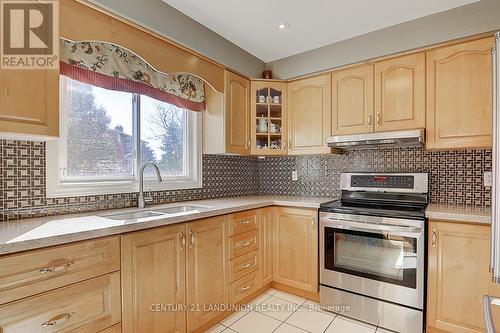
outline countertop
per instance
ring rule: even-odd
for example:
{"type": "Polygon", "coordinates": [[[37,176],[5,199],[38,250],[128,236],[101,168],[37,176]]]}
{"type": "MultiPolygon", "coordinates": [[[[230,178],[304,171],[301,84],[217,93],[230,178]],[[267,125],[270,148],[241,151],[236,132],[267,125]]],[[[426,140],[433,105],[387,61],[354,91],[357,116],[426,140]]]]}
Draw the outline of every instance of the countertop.
{"type": "Polygon", "coordinates": [[[96,238],[156,227],[186,222],[194,220],[274,205],[283,206],[318,209],[321,203],[333,200],[333,198],[313,197],[267,196],[251,196],[249,197],[238,197],[180,202],[171,204],[150,206],[143,210],[154,210],[169,207],[192,205],[209,207],[199,212],[173,216],[166,218],[151,217],[138,220],[114,220],[104,217],[107,215],[124,213],[138,210],[133,208],[87,213],[28,219],[8,222],[0,222],[0,255],[12,253],[96,238]]]}
{"type": "Polygon", "coordinates": [[[432,203],[427,206],[426,212],[426,216],[428,219],[432,219],[444,221],[473,223],[482,224],[491,224],[492,215],[490,207],[480,207],[460,205],[438,204],[432,204],[432,203]]]}

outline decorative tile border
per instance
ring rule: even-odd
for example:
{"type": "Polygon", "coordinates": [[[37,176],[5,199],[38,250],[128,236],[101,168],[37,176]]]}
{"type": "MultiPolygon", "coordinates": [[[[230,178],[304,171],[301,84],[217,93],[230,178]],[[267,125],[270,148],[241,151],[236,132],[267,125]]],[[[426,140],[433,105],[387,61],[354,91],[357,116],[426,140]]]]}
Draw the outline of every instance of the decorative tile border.
{"type": "MultiPolygon", "coordinates": [[[[253,157],[221,155],[203,155],[203,188],[153,192],[154,204],[223,197],[250,195],[279,195],[324,196],[336,197],[340,194],[338,187],[341,172],[430,172],[430,200],[436,203],[463,204],[477,206],[491,206],[491,189],[483,186],[483,172],[491,170],[492,159],[491,150],[441,151],[426,151],[421,148],[381,148],[353,150],[343,155],[321,155],[274,157],[259,159],[253,157]],[[298,172],[299,181],[291,181],[291,174],[294,170],[298,172]]],[[[71,213],[96,211],[136,206],[138,193],[129,193],[59,198],[46,198],[45,143],[26,141],[0,140],[0,221],[71,213]]]]}

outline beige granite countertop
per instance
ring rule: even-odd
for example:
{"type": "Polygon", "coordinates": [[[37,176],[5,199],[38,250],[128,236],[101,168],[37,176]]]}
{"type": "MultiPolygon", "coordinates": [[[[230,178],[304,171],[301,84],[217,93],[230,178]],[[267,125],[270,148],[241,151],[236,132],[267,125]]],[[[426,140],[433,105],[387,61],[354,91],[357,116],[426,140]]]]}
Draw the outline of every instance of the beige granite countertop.
{"type": "Polygon", "coordinates": [[[491,220],[492,216],[490,207],[483,208],[483,207],[468,206],[462,205],[436,204],[428,204],[426,211],[426,218],[447,221],[474,223],[485,224],[491,224],[491,220]]]}
{"type": "Polygon", "coordinates": [[[250,196],[180,202],[171,204],[152,206],[147,207],[143,210],[154,210],[169,207],[192,205],[205,206],[210,208],[199,212],[173,216],[166,218],[151,217],[138,220],[114,220],[106,218],[105,215],[124,213],[138,210],[133,208],[87,213],[38,218],[6,222],[0,222],[0,255],[85,240],[167,225],[184,222],[251,209],[274,205],[318,209],[321,203],[333,200],[334,198],[308,197],[270,196],[250,196]]]}

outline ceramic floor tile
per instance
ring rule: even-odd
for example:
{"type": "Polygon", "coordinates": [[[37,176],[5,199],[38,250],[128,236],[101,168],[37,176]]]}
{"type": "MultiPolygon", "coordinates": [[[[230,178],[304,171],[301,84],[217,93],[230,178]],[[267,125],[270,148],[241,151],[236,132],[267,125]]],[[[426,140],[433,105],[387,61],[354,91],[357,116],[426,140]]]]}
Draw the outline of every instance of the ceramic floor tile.
{"type": "Polygon", "coordinates": [[[335,316],[333,315],[311,309],[310,307],[303,306],[290,316],[285,322],[291,324],[295,326],[313,333],[323,333],[330,324],[334,320],[335,316]]]}
{"type": "Polygon", "coordinates": [[[268,294],[262,294],[257,297],[249,303],[247,304],[250,306],[254,306],[260,304],[272,296],[268,294]]]}
{"type": "Polygon", "coordinates": [[[299,305],[274,296],[272,296],[260,304],[254,310],[264,314],[281,321],[285,321],[289,317],[299,308],[299,305]]]}
{"type": "Polygon", "coordinates": [[[359,322],[343,317],[339,315],[334,319],[332,323],[324,333],[376,333],[376,327],[372,326],[359,322]]]}
{"type": "Polygon", "coordinates": [[[397,333],[397,332],[389,330],[379,327],[377,327],[376,333],[397,333]]]}
{"type": "Polygon", "coordinates": [[[257,312],[252,311],[233,324],[229,327],[239,333],[270,333],[274,331],[282,322],[257,312]]]}
{"type": "Polygon", "coordinates": [[[323,308],[320,303],[312,300],[310,300],[309,299],[301,306],[306,307],[312,310],[318,311],[335,316],[336,314],[336,313],[323,309],[323,308]]]}
{"type": "Polygon", "coordinates": [[[223,331],[221,332],[223,333],[237,333],[237,332],[229,328],[227,328],[223,331]]]}
{"type": "Polygon", "coordinates": [[[266,291],[265,290],[265,294],[272,295],[274,295],[278,290],[271,288],[269,289],[266,291]]]}
{"type": "Polygon", "coordinates": [[[290,325],[285,323],[283,323],[278,329],[273,332],[276,333],[308,333],[308,332],[296,327],[290,325]]]}
{"type": "Polygon", "coordinates": [[[273,296],[281,298],[287,301],[295,303],[301,305],[306,301],[306,299],[298,296],[294,295],[281,291],[277,291],[273,296]]]}
{"type": "Polygon", "coordinates": [[[231,326],[234,323],[240,319],[244,316],[250,312],[248,311],[240,311],[232,314],[226,318],[222,321],[221,320],[221,324],[227,327],[231,326]]]}
{"type": "Polygon", "coordinates": [[[218,333],[223,332],[226,328],[225,326],[218,324],[206,331],[204,332],[207,333],[218,333]]]}

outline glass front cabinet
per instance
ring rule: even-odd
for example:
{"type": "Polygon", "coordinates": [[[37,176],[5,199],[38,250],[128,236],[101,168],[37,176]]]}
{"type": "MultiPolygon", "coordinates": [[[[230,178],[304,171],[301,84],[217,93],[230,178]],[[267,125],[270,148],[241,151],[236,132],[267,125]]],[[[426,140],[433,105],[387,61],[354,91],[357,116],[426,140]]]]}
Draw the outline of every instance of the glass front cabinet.
{"type": "Polygon", "coordinates": [[[251,81],[251,155],[286,155],[287,149],[286,94],[286,83],[270,81],[256,81],[251,81]]]}

